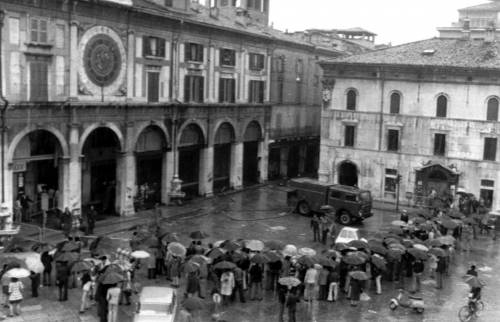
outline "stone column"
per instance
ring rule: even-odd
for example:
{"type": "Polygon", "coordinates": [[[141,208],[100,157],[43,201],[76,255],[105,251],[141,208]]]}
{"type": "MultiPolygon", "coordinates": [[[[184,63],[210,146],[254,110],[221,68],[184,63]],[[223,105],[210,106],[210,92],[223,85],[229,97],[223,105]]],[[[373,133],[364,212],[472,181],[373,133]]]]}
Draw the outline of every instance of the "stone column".
{"type": "Polygon", "coordinates": [[[172,171],[173,167],[173,163],[169,161],[169,154],[173,154],[170,152],[165,152],[167,153],[163,153],[162,160],[162,167],[161,188],[161,202],[167,205],[169,201],[168,194],[170,187],[170,182],[172,178],[173,174],[170,174],[169,171],[172,171]]]}
{"type": "Polygon", "coordinates": [[[268,150],[268,136],[266,132],[265,138],[263,141],[259,142],[258,157],[259,162],[258,164],[260,177],[259,178],[259,183],[263,183],[267,182],[268,178],[268,159],[269,155],[268,150]]]}
{"type": "Polygon", "coordinates": [[[237,142],[232,144],[231,151],[230,177],[230,185],[233,189],[238,190],[242,188],[243,172],[243,142],[237,142]]]}
{"type": "Polygon", "coordinates": [[[75,99],[78,97],[78,68],[79,64],[78,59],[79,61],[78,42],[78,22],[72,21],[70,25],[70,44],[69,42],[70,50],[70,57],[69,80],[69,97],[75,99]]]}
{"type": "Polygon", "coordinates": [[[136,179],[136,167],[135,156],[132,151],[122,152],[117,159],[117,173],[116,196],[116,208],[121,216],[129,216],[135,213],[133,204],[135,191],[136,179]]]}
{"type": "Polygon", "coordinates": [[[199,188],[199,194],[203,196],[213,196],[213,178],[214,156],[214,148],[212,145],[200,150],[200,157],[199,188]]]}
{"type": "Polygon", "coordinates": [[[81,209],[80,203],[72,204],[70,200],[70,192],[71,186],[74,182],[69,173],[70,157],[62,157],[57,160],[58,164],[58,192],[59,190],[57,207],[63,211],[67,206],[70,210],[77,209],[81,209]]]}
{"type": "Polygon", "coordinates": [[[327,145],[321,145],[320,148],[320,160],[319,164],[318,177],[319,181],[324,183],[331,182],[331,165],[333,161],[330,157],[329,148],[327,145]]]}
{"type": "Polygon", "coordinates": [[[288,162],[289,150],[289,146],[284,146],[280,148],[280,176],[283,178],[288,177],[288,162]]]}
{"type": "Polygon", "coordinates": [[[70,124],[69,141],[69,159],[67,163],[67,170],[63,171],[65,186],[65,193],[64,204],[59,206],[60,208],[66,206],[70,207],[70,209],[77,208],[82,209],[82,167],[81,152],[79,149],[79,124],[70,124]]]}

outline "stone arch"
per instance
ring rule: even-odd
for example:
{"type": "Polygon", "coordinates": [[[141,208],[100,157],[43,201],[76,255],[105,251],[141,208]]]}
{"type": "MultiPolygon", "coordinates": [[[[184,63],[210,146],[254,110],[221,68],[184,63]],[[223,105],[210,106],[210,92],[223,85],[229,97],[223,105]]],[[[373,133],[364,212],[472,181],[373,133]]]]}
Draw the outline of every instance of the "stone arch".
{"type": "Polygon", "coordinates": [[[24,129],[15,135],[10,144],[7,153],[6,158],[6,162],[8,163],[12,162],[15,150],[21,140],[27,135],[32,132],[39,130],[44,130],[54,135],[57,139],[59,143],[62,150],[63,157],[69,157],[69,149],[67,141],[63,134],[59,130],[54,127],[50,126],[36,127],[38,126],[29,126],[24,129]]]}
{"type": "Polygon", "coordinates": [[[132,140],[132,149],[135,149],[139,138],[145,129],[149,127],[151,127],[161,130],[159,131],[163,134],[163,138],[168,146],[171,142],[170,136],[166,127],[162,122],[144,122],[139,125],[136,129],[132,140]]]}
{"type": "Polygon", "coordinates": [[[258,120],[252,119],[254,120],[249,120],[242,129],[241,138],[242,141],[246,141],[245,137],[250,126],[258,126],[259,130],[260,129],[259,133],[259,137],[258,140],[262,140],[264,137],[264,128],[263,128],[258,120]]]}
{"type": "Polygon", "coordinates": [[[207,133],[206,129],[202,123],[198,120],[194,119],[191,119],[185,122],[180,126],[176,135],[176,146],[179,147],[181,142],[181,138],[184,131],[187,127],[194,125],[199,130],[202,137],[203,143],[204,144],[208,143],[207,142],[207,133]]]}
{"type": "MultiPolygon", "coordinates": [[[[230,137],[230,141],[233,142],[236,140],[236,131],[234,126],[235,125],[230,122],[225,121],[221,121],[217,126],[213,134],[212,143],[215,144],[217,143],[217,138],[220,130],[228,130],[232,133],[229,133],[230,137]]],[[[224,142],[227,143],[229,142],[224,142]]]]}
{"type": "Polygon", "coordinates": [[[214,127],[212,133],[210,133],[209,142],[210,144],[214,144],[216,136],[219,129],[224,123],[228,123],[232,127],[234,136],[234,140],[238,140],[238,133],[239,133],[237,124],[232,120],[229,118],[223,118],[225,119],[221,119],[216,122],[214,127]]]}
{"type": "Polygon", "coordinates": [[[94,123],[89,126],[85,129],[80,137],[78,152],[79,150],[81,155],[83,152],[84,145],[86,141],[89,136],[94,130],[98,128],[103,127],[107,128],[114,132],[118,140],[120,147],[122,151],[126,149],[125,143],[124,141],[124,137],[121,130],[120,129],[116,124],[109,122],[105,122],[101,123],[94,123]]]}

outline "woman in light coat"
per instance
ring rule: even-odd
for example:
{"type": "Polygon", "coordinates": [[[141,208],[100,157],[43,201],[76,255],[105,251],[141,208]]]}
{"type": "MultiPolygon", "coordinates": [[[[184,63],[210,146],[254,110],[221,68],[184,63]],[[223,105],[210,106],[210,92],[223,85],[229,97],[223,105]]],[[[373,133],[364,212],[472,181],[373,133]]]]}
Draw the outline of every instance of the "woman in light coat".
{"type": "Polygon", "coordinates": [[[235,286],[235,284],[234,275],[232,271],[228,270],[223,273],[222,273],[220,281],[221,281],[221,292],[220,292],[222,296],[224,305],[228,304],[228,302],[235,286]]]}

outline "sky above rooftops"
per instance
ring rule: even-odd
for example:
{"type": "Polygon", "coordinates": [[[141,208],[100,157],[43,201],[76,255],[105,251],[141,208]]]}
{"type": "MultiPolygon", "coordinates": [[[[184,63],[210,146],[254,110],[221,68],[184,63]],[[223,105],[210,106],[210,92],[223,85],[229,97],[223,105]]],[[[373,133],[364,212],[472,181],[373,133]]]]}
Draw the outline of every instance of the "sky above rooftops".
{"type": "Polygon", "coordinates": [[[356,27],[361,27],[377,34],[376,43],[391,43],[395,45],[439,36],[436,27],[449,27],[454,22],[458,21],[458,9],[489,2],[488,0],[420,0],[416,1],[404,0],[309,0],[270,0],[271,6],[271,13],[270,22],[278,29],[290,32],[313,28],[322,29],[334,29],[356,27]]]}

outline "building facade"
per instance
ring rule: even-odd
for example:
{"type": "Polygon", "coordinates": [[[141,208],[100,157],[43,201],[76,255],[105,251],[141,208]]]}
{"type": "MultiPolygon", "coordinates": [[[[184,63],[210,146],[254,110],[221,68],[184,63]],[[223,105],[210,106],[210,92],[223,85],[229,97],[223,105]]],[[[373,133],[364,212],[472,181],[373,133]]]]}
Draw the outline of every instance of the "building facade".
{"type": "MultiPolygon", "coordinates": [[[[62,1],[2,0],[3,19],[2,36],[2,96],[5,100],[4,126],[2,199],[10,208],[23,193],[32,200],[33,213],[40,208],[39,201],[43,191],[49,193],[51,208],[84,210],[92,204],[105,214],[130,215],[137,209],[168,202],[174,177],[182,179],[182,190],[189,196],[208,196],[219,191],[266,181],[268,176],[269,144],[276,140],[275,132],[271,131],[272,124],[277,123],[272,102],[273,59],[284,52],[302,57],[304,80],[319,69],[308,70],[320,57],[338,57],[338,51],[320,50],[314,45],[268,27],[269,1],[218,1],[206,6],[186,0],[161,1],[153,0],[62,1]]],[[[283,111],[283,115],[300,111],[307,121],[299,123],[308,131],[297,130],[300,136],[319,135],[319,122],[310,117],[309,106],[319,116],[318,101],[304,106],[293,105],[294,111],[283,111]],[[316,124],[316,133],[311,131],[308,124],[316,124]]],[[[296,125],[294,117],[286,115],[282,120],[283,130],[296,125]]],[[[315,99],[305,84],[301,92],[309,100],[315,99]]],[[[295,138],[295,133],[285,132],[295,138]]]]}
{"type": "Polygon", "coordinates": [[[412,203],[424,203],[432,191],[446,197],[461,189],[481,197],[496,210],[500,205],[500,197],[497,192],[500,170],[497,152],[500,129],[498,118],[498,108],[500,100],[500,67],[497,56],[499,49],[498,43],[484,40],[436,38],[398,46],[387,49],[322,63],[324,69],[325,105],[322,115],[321,157],[319,175],[319,180],[363,187],[371,190],[374,198],[389,201],[395,201],[399,181],[400,200],[412,203]]]}

